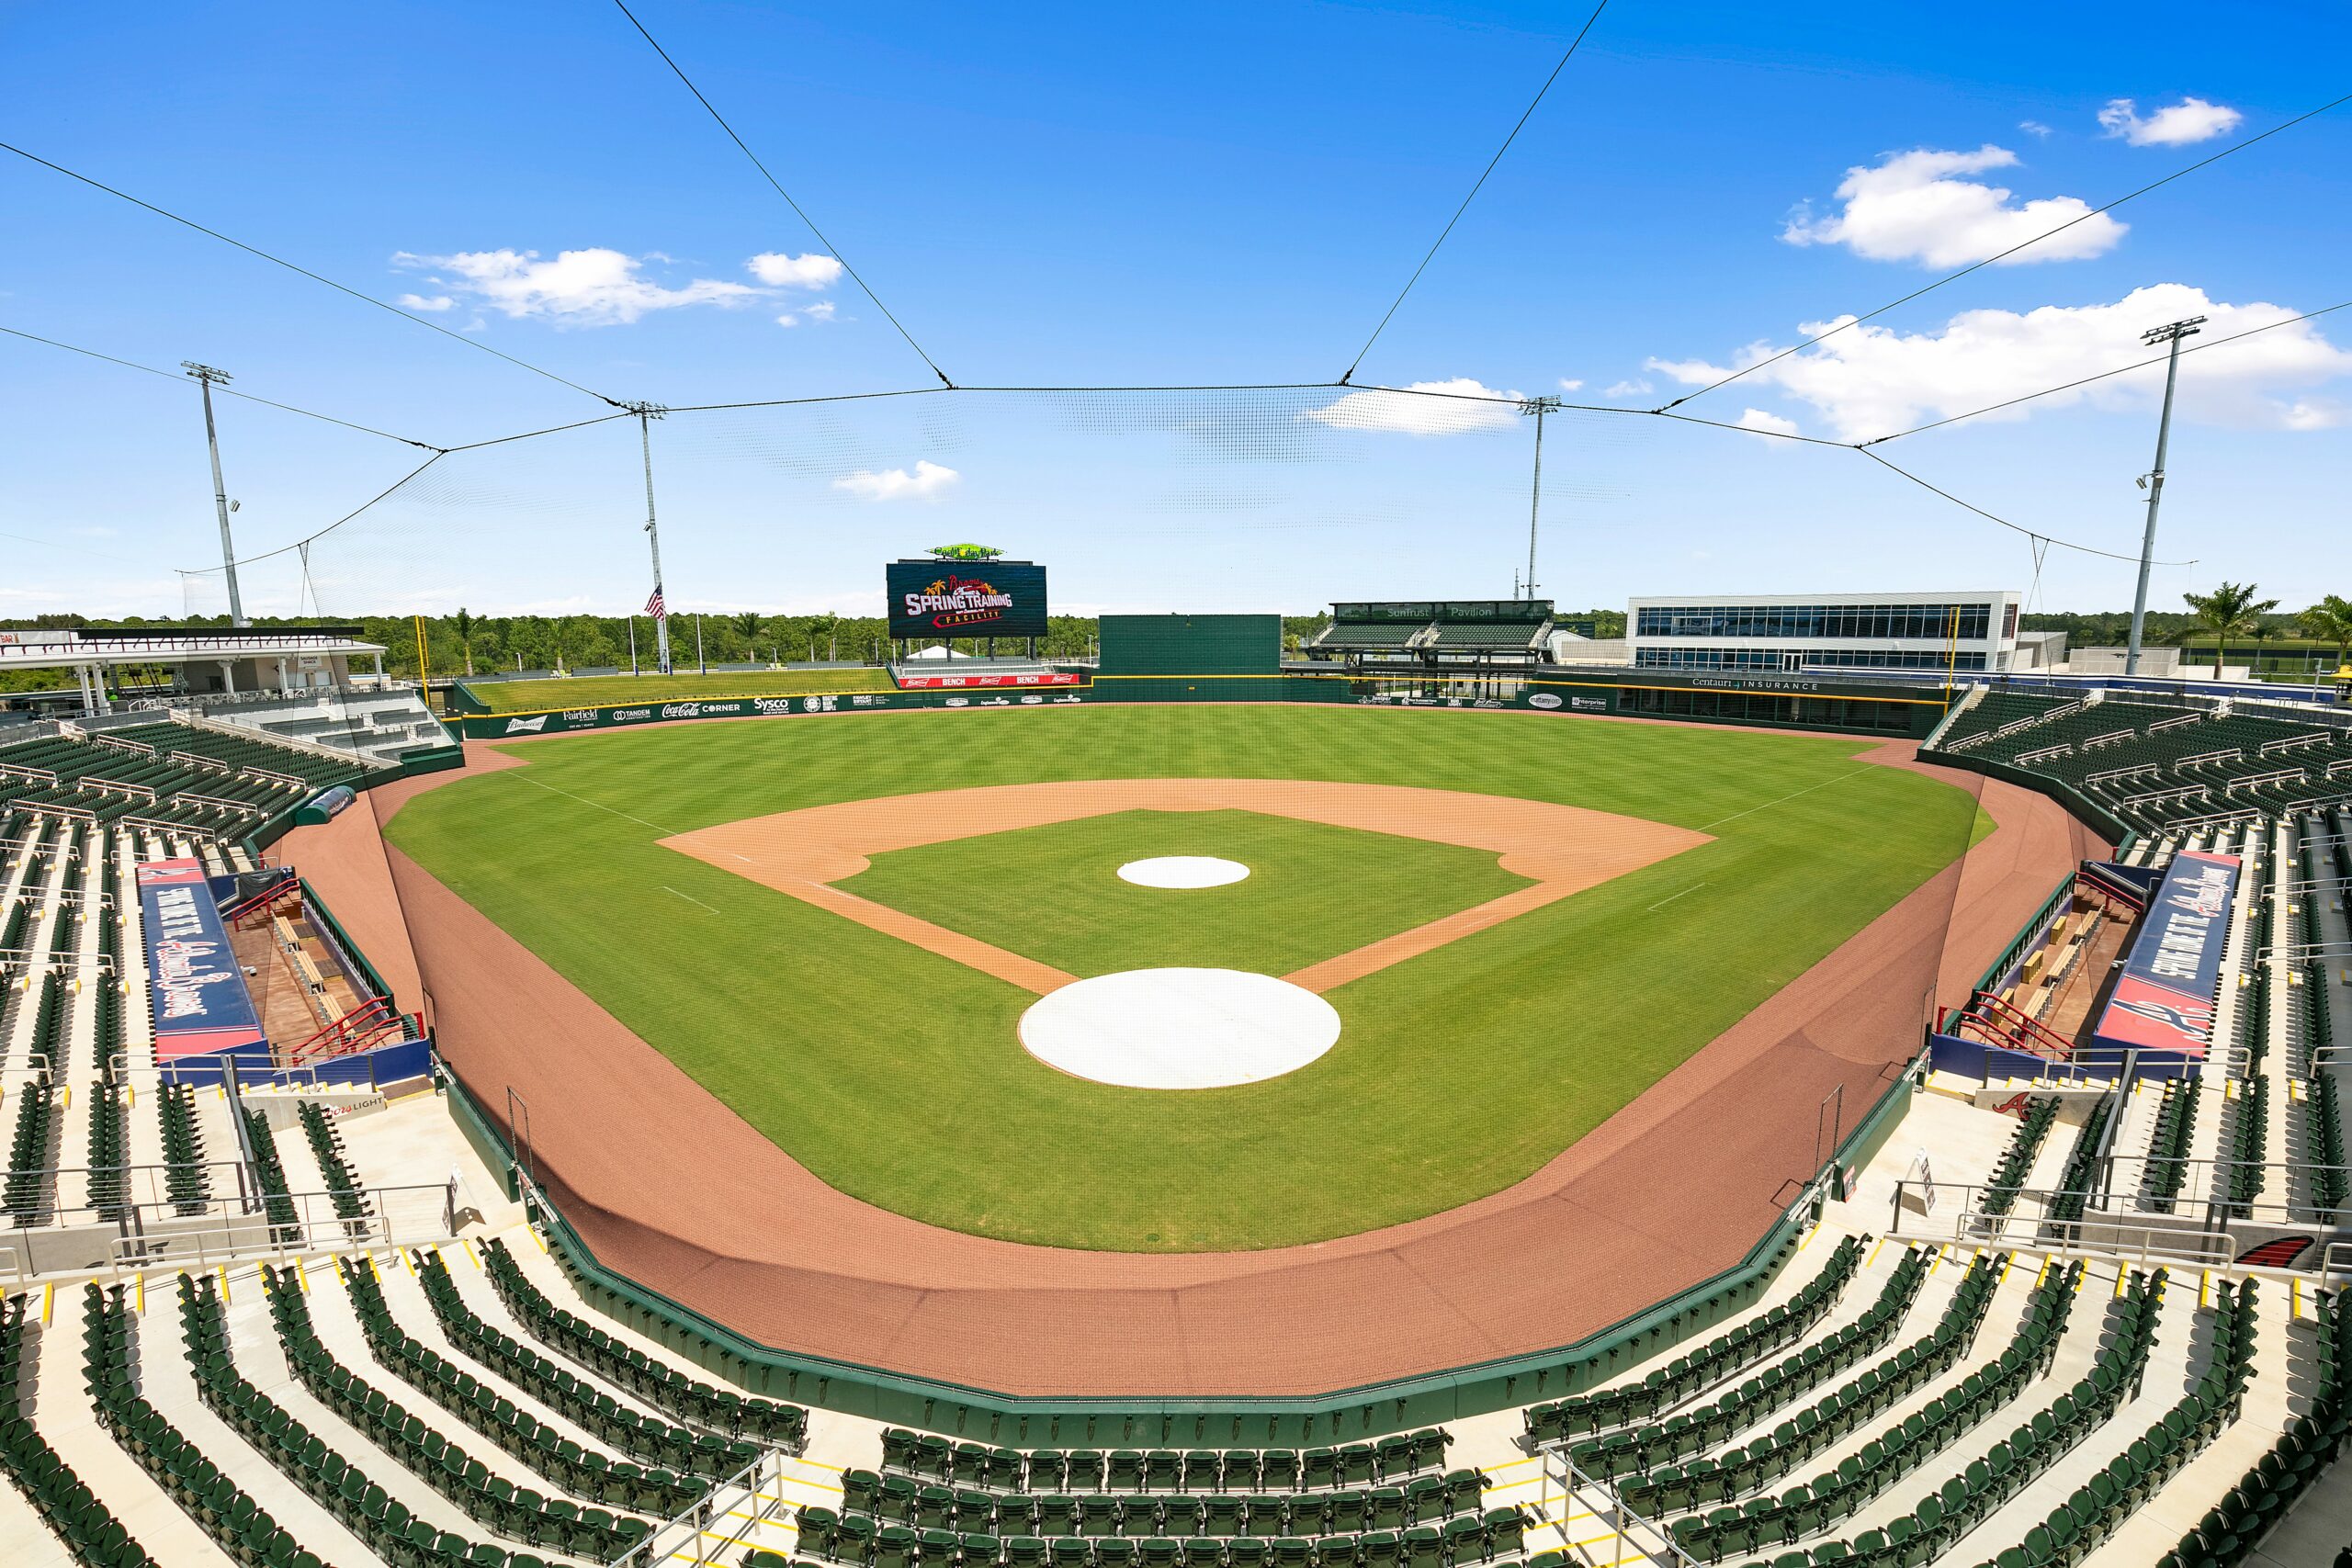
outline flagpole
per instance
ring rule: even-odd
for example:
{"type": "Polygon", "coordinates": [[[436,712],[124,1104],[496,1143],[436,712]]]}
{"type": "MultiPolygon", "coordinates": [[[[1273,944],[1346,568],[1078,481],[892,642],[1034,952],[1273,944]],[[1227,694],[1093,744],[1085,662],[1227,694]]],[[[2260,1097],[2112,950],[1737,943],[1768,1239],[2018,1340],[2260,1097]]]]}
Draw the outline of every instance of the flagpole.
{"type": "Polygon", "coordinates": [[[628,619],[628,642],[631,665],[631,673],[633,677],[639,674],[638,649],[635,637],[634,626],[635,615],[631,615],[628,619]]]}
{"type": "Polygon", "coordinates": [[[657,662],[659,672],[665,676],[673,672],[659,546],[650,443],[650,420],[667,412],[659,405],[641,402],[628,407],[639,419],[649,519],[644,529],[649,537],[653,580],[653,593],[648,604],[648,613],[654,617],[657,638],[657,662]]]}

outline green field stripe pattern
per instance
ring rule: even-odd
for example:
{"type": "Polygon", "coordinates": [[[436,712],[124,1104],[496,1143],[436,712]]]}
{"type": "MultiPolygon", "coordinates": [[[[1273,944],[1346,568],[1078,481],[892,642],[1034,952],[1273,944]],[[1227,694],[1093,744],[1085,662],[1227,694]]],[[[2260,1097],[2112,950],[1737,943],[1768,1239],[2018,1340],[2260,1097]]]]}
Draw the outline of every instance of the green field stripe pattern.
{"type": "Polygon", "coordinates": [[[838,884],[844,890],[1079,976],[1163,966],[1222,967],[1283,975],[1531,885],[1483,851],[1243,811],[1137,810],[876,854],[868,871],[838,884]],[[1117,867],[1139,858],[1206,854],[1248,865],[1250,877],[1224,886],[1179,890],[1139,886],[1118,879],[1117,867]]]}
{"type": "MultiPolygon", "coordinates": [[[[1454,1207],[1529,1176],[1963,852],[1976,821],[1971,795],[1916,773],[1857,761],[1869,741],[1539,716],[1285,706],[1155,705],[876,715],[819,723],[700,726],[537,741],[513,750],[527,766],[460,781],[419,797],[390,822],[391,840],[820,1178],[848,1194],[928,1223],[1021,1242],[1125,1250],[1246,1249],[1324,1240],[1454,1207]],[[1331,990],[1345,1030],[1334,1049],[1301,1071],[1254,1085],[1177,1093],[1119,1089],[1055,1073],[1021,1049],[1015,1025],[1034,995],[668,849],[661,837],[742,818],[872,796],[1063,779],[1186,777],[1327,779],[1514,795],[1650,818],[1707,832],[1715,840],[1331,990]]],[[[1065,954],[1074,974],[1134,964],[1122,933],[1109,932],[1100,954],[1065,954]]]]}

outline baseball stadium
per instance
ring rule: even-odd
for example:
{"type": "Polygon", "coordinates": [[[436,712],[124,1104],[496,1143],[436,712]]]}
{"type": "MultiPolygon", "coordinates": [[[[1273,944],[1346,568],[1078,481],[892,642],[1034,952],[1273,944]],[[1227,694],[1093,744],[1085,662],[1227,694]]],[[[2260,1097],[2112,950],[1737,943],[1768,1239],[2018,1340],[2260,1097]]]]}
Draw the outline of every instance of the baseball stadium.
{"type": "MultiPolygon", "coordinates": [[[[448,446],[329,420],[411,447],[356,513],[272,532],[229,500],[246,408],[227,373],[190,361],[170,449],[211,498],[154,537],[183,560],[161,603],[113,599],[96,574],[1,593],[0,931],[0,1560],[29,1568],[2301,1568],[2352,1554],[2352,1187],[2342,1085],[2352,1061],[2352,605],[2291,615],[2165,552],[2267,560],[2275,543],[2157,519],[2176,392],[2203,314],[2149,333],[2127,413],[2159,443],[2136,556],[1986,511],[1997,462],[1944,490],[1858,442],[1672,412],[1446,382],[964,387],[833,254],[769,254],[748,275],[800,340],[840,325],[924,358],[939,386],[651,403],[589,389],[616,370],[498,303],[460,333],[421,295],[386,308],[610,407],[448,446]],[[1789,529],[1721,572],[1644,521],[1646,496],[1788,457],[1912,507],[1902,555],[1861,564],[1789,529]],[[1596,599],[1623,561],[1631,592],[1594,611],[1539,593],[1538,569],[1596,599]],[[2131,585],[2129,623],[2047,608],[2131,585]]],[[[621,8],[615,56],[694,112],[681,141],[786,188],[729,119],[729,23],[621,8]]],[[[403,254],[395,265],[462,299],[471,258],[403,254]]],[[[152,220],[355,291],[136,196],[152,220]]],[[[2011,372],[2019,403],[2074,387],[2034,360],[2011,372]]],[[[1528,114],[1575,77],[1591,13],[1528,114]]],[[[125,193],[40,157],[86,202],[125,193]]]]}

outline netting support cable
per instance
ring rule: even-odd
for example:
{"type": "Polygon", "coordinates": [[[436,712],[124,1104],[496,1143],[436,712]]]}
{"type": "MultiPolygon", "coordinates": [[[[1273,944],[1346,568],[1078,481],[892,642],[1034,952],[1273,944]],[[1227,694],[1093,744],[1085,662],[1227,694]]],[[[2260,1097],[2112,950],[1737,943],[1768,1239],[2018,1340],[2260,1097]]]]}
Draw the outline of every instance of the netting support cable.
{"type": "MultiPolygon", "coordinates": [[[[307,546],[355,520],[403,488],[438,462],[448,454],[436,452],[423,463],[346,514],[299,539],[255,555],[240,557],[227,565],[243,567],[291,552],[301,551],[307,568],[307,546]]],[[[205,575],[222,570],[226,568],[209,568],[182,571],[183,577],[205,575]]]]}
{"type": "Polygon", "coordinates": [[[433,331],[447,338],[615,407],[620,402],[544,368],[497,349],[475,338],[453,331],[274,254],[3,141],[0,149],[298,275],[366,304],[433,331]]]}
{"type": "Polygon", "coordinates": [[[2346,94],[2245,139],[2034,236],[1953,271],[1864,314],[1843,319],[1823,332],[1666,403],[1657,412],[1667,412],[1868,321],[1984,267],[1989,266],[2054,236],[2351,101],[2352,94],[2346,94]]]}
{"type": "Polygon", "coordinates": [[[618,9],[770,186],[816,237],[944,387],[951,389],[956,386],[873,290],[861,275],[781,184],[695,84],[621,0],[614,0],[618,9]]]}
{"type": "MultiPolygon", "coordinates": [[[[314,411],[236,390],[225,385],[215,389],[223,396],[233,397],[405,445],[422,450],[438,452],[447,449],[413,438],[405,437],[314,411]]],[[[59,349],[184,384],[186,378],[174,372],[9,327],[0,326],[0,333],[59,349]]]]}
{"type": "MultiPolygon", "coordinates": [[[[2043,534],[1977,506],[1886,459],[1866,447],[1854,447],[1860,454],[1911,482],[1977,515],[2012,531],[2052,546],[2111,559],[2137,564],[2141,558],[2137,555],[2129,555],[2080,545],[2043,534]]],[[[2164,561],[2151,563],[2169,567],[2196,565],[2194,558],[2188,560],[2164,561]]]]}
{"type": "Polygon", "coordinates": [[[1461,219],[1606,8],[1609,0],[1600,1],[1502,142],[1340,378],[1338,384],[1348,385],[1362,362],[1461,219]]]}

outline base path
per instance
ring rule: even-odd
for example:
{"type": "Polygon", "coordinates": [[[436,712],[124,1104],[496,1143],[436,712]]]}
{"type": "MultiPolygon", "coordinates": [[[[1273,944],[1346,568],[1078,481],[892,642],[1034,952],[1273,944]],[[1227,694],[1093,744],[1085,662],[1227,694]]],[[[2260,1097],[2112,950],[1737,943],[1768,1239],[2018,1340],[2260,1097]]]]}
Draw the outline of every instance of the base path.
{"type": "Polygon", "coordinates": [[[1436,789],[1314,780],[1180,779],[1094,780],[993,786],[875,797],[738,820],[662,839],[662,844],[1029,990],[1046,994],[1073,982],[1065,972],[831,886],[865,870],[876,853],[1120,812],[1239,810],[1489,851],[1504,868],[1533,884],[1283,976],[1306,990],[1325,991],[1712,840],[1703,833],[1623,815],[1525,799],[1436,789]]]}
{"type": "MultiPolygon", "coordinates": [[[[1313,1246],[1246,1253],[1140,1256],[1027,1247],[943,1230],[862,1203],[826,1186],[530,953],[394,850],[390,861],[423,972],[432,977],[440,1049],[495,1119],[512,1086],[530,1105],[535,1157],[543,1181],[600,1260],[696,1311],[774,1347],[1024,1396],[1202,1396],[1317,1393],[1568,1344],[1736,1262],[1779,1213],[1786,1183],[1809,1177],[1818,1106],[1841,1086],[1849,1127],[1916,1045],[1930,998],[1908,982],[1943,965],[1936,998],[1953,1002],[2064,875],[2105,846],[2046,796],[1918,761],[1906,741],[1867,748],[1865,761],[1921,771],[1981,797],[1999,829],[1573,1146],[1514,1186],[1445,1213],[1313,1246]]],[[[322,829],[297,829],[281,846],[388,975],[416,973],[380,940],[401,921],[368,812],[354,809],[322,829]]],[[[377,807],[512,760],[469,741],[467,768],[371,791],[377,807]]],[[[1460,721],[1560,724],[1557,716],[1494,714],[1460,721]]]]}

